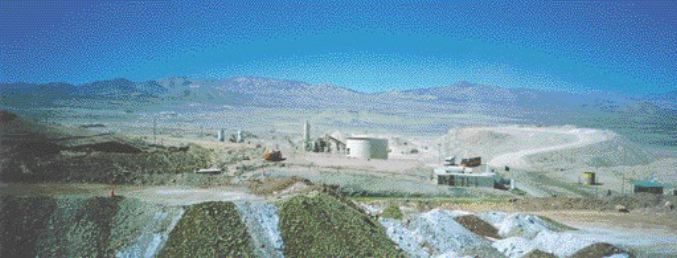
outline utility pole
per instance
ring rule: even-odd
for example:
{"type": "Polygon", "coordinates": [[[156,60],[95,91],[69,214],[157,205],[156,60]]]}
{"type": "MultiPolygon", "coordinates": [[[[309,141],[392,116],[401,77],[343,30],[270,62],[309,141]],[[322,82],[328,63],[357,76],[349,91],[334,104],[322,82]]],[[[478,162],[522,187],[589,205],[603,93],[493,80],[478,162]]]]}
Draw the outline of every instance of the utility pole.
{"type": "Polygon", "coordinates": [[[622,186],[621,184],[622,188],[622,194],[624,197],[625,193],[624,195],[625,178],[625,173],[623,173],[622,176],[622,186]]]}
{"type": "Polygon", "coordinates": [[[156,130],[157,124],[157,120],[156,122],[157,118],[155,116],[153,119],[153,134],[154,144],[157,145],[157,140],[156,136],[157,132],[156,130]]]}
{"type": "Polygon", "coordinates": [[[441,157],[442,159],[441,148],[442,144],[440,143],[438,143],[438,164],[441,164],[441,157]]]}

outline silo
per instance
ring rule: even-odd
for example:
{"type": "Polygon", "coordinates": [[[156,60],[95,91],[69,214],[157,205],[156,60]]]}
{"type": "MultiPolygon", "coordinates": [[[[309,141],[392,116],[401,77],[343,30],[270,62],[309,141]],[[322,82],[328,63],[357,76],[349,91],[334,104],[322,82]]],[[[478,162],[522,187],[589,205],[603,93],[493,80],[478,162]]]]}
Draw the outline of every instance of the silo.
{"type": "Polygon", "coordinates": [[[388,141],[385,139],[374,138],[364,137],[351,137],[346,140],[346,148],[347,156],[350,157],[362,159],[388,159],[388,141]]]}
{"type": "Polygon", "coordinates": [[[310,139],[310,126],[308,122],[306,121],[304,122],[303,131],[303,142],[304,150],[308,151],[312,149],[312,145],[310,139]]]}
{"type": "Polygon", "coordinates": [[[225,141],[225,131],[224,129],[220,129],[217,133],[217,137],[218,141],[222,141],[221,142],[225,141]]]}

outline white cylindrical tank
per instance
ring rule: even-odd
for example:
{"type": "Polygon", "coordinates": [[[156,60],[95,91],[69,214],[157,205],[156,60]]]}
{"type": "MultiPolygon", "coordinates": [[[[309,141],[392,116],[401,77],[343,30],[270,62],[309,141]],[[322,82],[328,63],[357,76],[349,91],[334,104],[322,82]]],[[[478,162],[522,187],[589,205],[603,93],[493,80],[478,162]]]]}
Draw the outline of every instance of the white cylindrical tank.
{"type": "Polygon", "coordinates": [[[241,143],[245,141],[244,140],[243,135],[241,130],[238,130],[237,133],[236,137],[236,141],[237,143],[241,143]]]}
{"type": "Polygon", "coordinates": [[[346,140],[346,148],[347,156],[350,157],[362,159],[388,159],[388,143],[387,139],[372,138],[366,137],[351,137],[346,140]]]}

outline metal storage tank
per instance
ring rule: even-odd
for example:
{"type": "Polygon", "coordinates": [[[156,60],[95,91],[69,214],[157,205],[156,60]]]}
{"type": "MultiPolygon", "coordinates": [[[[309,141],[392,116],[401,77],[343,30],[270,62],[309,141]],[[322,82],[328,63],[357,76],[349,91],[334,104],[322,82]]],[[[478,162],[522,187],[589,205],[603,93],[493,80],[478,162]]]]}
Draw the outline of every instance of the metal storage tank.
{"type": "Polygon", "coordinates": [[[374,138],[366,137],[351,137],[346,140],[346,152],[348,157],[358,158],[363,159],[388,159],[388,143],[387,139],[374,138]]]}

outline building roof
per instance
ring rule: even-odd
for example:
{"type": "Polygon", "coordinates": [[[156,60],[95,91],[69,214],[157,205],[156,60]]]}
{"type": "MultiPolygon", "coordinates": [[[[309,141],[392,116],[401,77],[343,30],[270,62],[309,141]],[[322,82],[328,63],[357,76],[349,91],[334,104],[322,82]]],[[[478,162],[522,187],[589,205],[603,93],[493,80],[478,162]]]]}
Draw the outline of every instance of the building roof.
{"type": "Polygon", "coordinates": [[[218,173],[222,172],[221,169],[217,168],[208,168],[204,169],[200,169],[194,172],[197,173],[218,173]]]}
{"type": "Polygon", "coordinates": [[[492,177],[496,176],[496,174],[491,172],[472,172],[472,168],[465,167],[447,166],[445,167],[441,167],[435,168],[433,172],[437,175],[452,175],[456,176],[477,177],[492,177]],[[453,170],[447,170],[450,168],[458,168],[462,169],[461,171],[453,170]]]}
{"type": "Polygon", "coordinates": [[[345,140],[377,140],[387,141],[387,139],[381,138],[372,137],[364,136],[351,136],[353,137],[349,137],[345,140]]]}
{"type": "Polygon", "coordinates": [[[643,187],[664,187],[664,185],[657,182],[651,181],[633,180],[632,183],[633,185],[643,187]]]}

